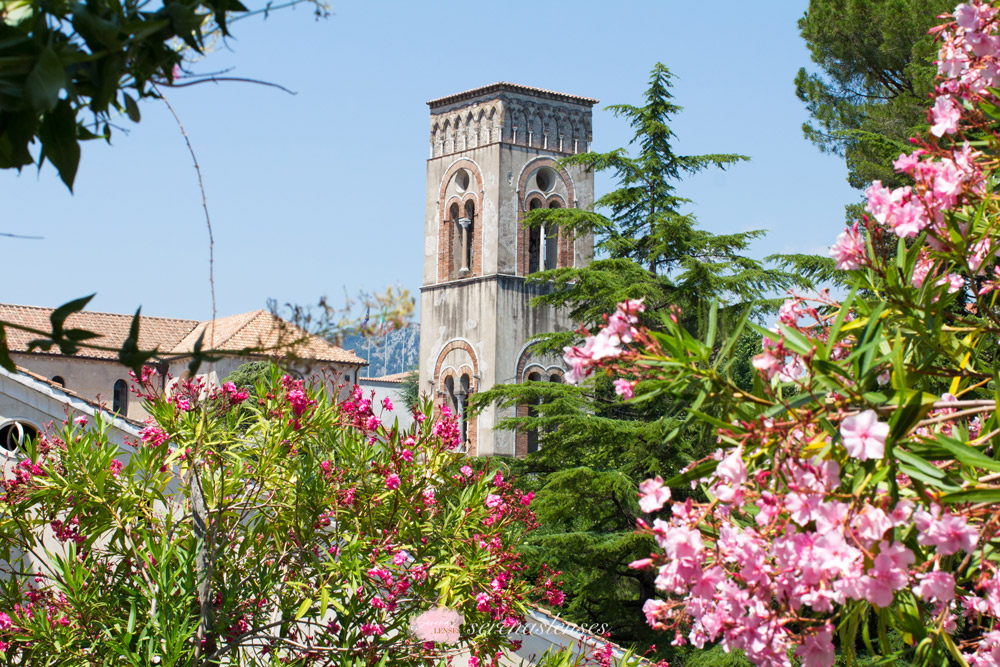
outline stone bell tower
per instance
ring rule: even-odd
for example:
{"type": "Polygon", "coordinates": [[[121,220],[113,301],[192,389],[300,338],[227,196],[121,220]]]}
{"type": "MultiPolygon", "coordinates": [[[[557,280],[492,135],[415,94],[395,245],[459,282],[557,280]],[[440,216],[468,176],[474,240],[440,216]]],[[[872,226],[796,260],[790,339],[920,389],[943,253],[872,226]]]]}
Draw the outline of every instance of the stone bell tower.
{"type": "MultiPolygon", "coordinates": [[[[524,276],[537,270],[587,265],[593,257],[593,235],[571,235],[557,229],[522,229],[525,212],[538,208],[587,208],[593,203],[593,175],[579,168],[561,169],[557,160],[590,149],[592,108],[597,100],[507,83],[497,83],[427,102],[430,108],[430,157],[428,161],[421,315],[420,368],[421,390],[459,414],[469,455],[521,456],[539,447],[538,434],[492,430],[504,415],[491,405],[476,418],[465,419],[465,406],[469,396],[498,384],[532,380],[561,381],[564,371],[562,360],[555,355],[533,355],[528,339],[537,333],[574,328],[565,313],[549,308],[530,308],[529,300],[547,289],[545,285],[526,286],[524,276]]],[[[531,406],[521,406],[518,411],[527,415],[531,406]]]]}

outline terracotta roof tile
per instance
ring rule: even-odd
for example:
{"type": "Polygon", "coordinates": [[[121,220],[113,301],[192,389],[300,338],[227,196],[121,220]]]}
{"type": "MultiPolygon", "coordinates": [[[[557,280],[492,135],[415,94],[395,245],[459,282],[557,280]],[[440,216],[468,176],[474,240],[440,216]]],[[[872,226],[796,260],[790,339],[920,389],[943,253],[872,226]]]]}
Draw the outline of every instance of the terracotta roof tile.
{"type": "Polygon", "coordinates": [[[367,365],[366,361],[352,352],[344,350],[318,337],[312,335],[265,310],[259,310],[216,319],[213,332],[211,320],[199,323],[172,351],[176,354],[191,353],[198,338],[204,334],[203,347],[226,351],[238,351],[273,348],[297,342],[290,350],[294,355],[307,359],[363,365],[367,365]]]}
{"type": "MultiPolygon", "coordinates": [[[[70,328],[80,328],[99,333],[100,337],[90,342],[118,349],[127,338],[132,320],[132,315],[83,311],[69,315],[64,326],[70,328]]],[[[198,322],[194,320],[141,316],[139,343],[141,349],[157,349],[165,353],[173,349],[198,322]]],[[[55,309],[39,307],[5,304],[0,304],[0,320],[20,324],[42,331],[51,332],[50,316],[55,309]]],[[[9,349],[13,352],[28,352],[28,344],[39,337],[34,334],[7,327],[6,331],[9,349]]],[[[74,356],[102,359],[118,359],[116,352],[87,349],[82,349],[74,356]]],[[[60,354],[58,348],[53,348],[48,354],[60,354]]]]}
{"type": "Polygon", "coordinates": [[[392,383],[400,383],[407,379],[408,376],[415,371],[406,371],[398,373],[375,377],[359,377],[357,381],[361,382],[392,383]]]}
{"type": "MultiPolygon", "coordinates": [[[[199,336],[205,330],[205,350],[214,339],[214,349],[233,352],[253,348],[275,347],[278,343],[306,340],[293,350],[297,356],[314,360],[366,365],[366,361],[352,352],[344,350],[306,332],[263,309],[216,319],[213,331],[209,328],[212,322],[144,316],[140,317],[139,347],[145,350],[158,349],[161,354],[182,354],[191,352],[199,336]]],[[[71,328],[82,328],[101,335],[92,342],[117,349],[127,339],[132,319],[132,315],[82,311],[68,316],[65,326],[71,328]]],[[[54,309],[30,306],[0,304],[0,321],[16,323],[41,331],[51,331],[50,316],[54,309]]],[[[11,352],[27,353],[29,344],[37,335],[6,326],[8,345],[11,352]]],[[[81,349],[75,356],[87,358],[116,360],[117,352],[86,349],[81,349]]],[[[48,352],[33,350],[37,354],[61,354],[56,347],[48,352]]]]}

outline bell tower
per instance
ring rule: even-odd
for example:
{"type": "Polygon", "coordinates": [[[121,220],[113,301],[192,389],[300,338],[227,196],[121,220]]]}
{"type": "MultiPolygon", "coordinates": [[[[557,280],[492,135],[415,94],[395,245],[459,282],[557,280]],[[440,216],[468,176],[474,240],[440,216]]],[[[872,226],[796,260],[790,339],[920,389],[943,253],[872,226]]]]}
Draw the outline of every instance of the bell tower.
{"type": "MultiPolygon", "coordinates": [[[[421,313],[420,370],[421,390],[459,414],[469,455],[522,456],[538,446],[538,434],[492,431],[502,414],[491,405],[476,418],[465,418],[465,406],[469,396],[498,384],[534,380],[561,381],[564,371],[562,360],[554,355],[533,355],[528,339],[538,333],[574,328],[565,313],[551,308],[530,308],[530,299],[546,290],[546,285],[526,285],[524,275],[544,269],[587,265],[593,257],[593,235],[572,235],[557,229],[523,229],[521,223],[527,211],[539,208],[588,208],[593,202],[593,175],[578,168],[560,169],[557,160],[590,149],[592,109],[597,100],[507,83],[498,83],[427,102],[430,109],[430,157],[427,163],[427,187],[421,313]]],[[[527,415],[530,406],[517,409],[527,415]]]]}

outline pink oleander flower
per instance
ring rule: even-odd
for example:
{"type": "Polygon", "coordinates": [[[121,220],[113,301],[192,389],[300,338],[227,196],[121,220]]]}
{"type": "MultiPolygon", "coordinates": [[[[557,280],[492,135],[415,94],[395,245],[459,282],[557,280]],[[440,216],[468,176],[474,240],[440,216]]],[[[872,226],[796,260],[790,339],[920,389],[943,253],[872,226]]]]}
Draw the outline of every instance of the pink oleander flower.
{"type": "Polygon", "coordinates": [[[878,421],[877,413],[869,409],[857,415],[845,418],[840,426],[840,433],[842,437],[844,446],[847,450],[849,455],[862,461],[883,458],[886,439],[889,433],[889,425],[878,421]]]}
{"type": "Polygon", "coordinates": [[[120,473],[124,466],[123,466],[122,462],[114,458],[109,465],[109,469],[113,477],[118,477],[120,473]]]}
{"type": "Polygon", "coordinates": [[[393,473],[388,475],[385,479],[385,483],[386,487],[392,490],[398,489],[400,485],[400,479],[397,474],[393,473]]]}
{"type": "Polygon", "coordinates": [[[922,251],[914,267],[911,279],[911,283],[915,288],[920,289],[934,267],[934,261],[922,251]]]}
{"type": "Polygon", "coordinates": [[[830,667],[834,664],[835,652],[832,640],[833,632],[833,625],[827,624],[816,631],[805,633],[802,644],[795,650],[795,655],[801,659],[803,667],[830,667]]]}
{"type": "Polygon", "coordinates": [[[917,540],[920,545],[933,546],[938,553],[945,556],[957,553],[960,550],[971,553],[975,550],[979,537],[978,532],[974,527],[969,525],[963,517],[942,510],[939,505],[931,505],[930,511],[919,509],[913,513],[913,521],[918,531],[917,540]]]}
{"type": "Polygon", "coordinates": [[[393,404],[390,398],[387,395],[382,402],[382,406],[385,410],[389,411],[393,411],[393,404]]]}
{"type": "Polygon", "coordinates": [[[619,378],[614,381],[614,386],[616,394],[621,396],[627,400],[634,397],[634,383],[623,378],[619,378]]]}
{"type": "Polygon", "coordinates": [[[866,575],[861,578],[861,595],[871,603],[879,607],[886,608],[892,604],[895,592],[906,587],[909,581],[908,568],[915,560],[914,554],[906,547],[898,543],[894,543],[890,546],[888,542],[884,541],[879,544],[879,552],[873,561],[873,567],[869,568],[866,575]]]}
{"type": "Polygon", "coordinates": [[[470,478],[473,474],[473,470],[469,465],[465,465],[460,468],[460,472],[465,476],[470,478]]]}
{"type": "Polygon", "coordinates": [[[642,511],[646,513],[650,513],[660,510],[666,502],[670,500],[671,493],[669,487],[663,486],[663,480],[659,475],[657,477],[643,481],[639,486],[639,495],[640,493],[639,505],[642,511]]]}
{"type": "Polygon", "coordinates": [[[866,248],[863,240],[858,232],[858,224],[854,223],[853,227],[841,233],[837,238],[835,244],[829,249],[829,256],[835,259],[837,270],[858,270],[866,259],[866,248]]]}
{"type": "Polygon", "coordinates": [[[935,283],[935,285],[939,286],[947,285],[949,294],[958,292],[964,286],[965,282],[964,278],[960,274],[954,273],[948,273],[938,279],[935,283]]]}
{"type": "Polygon", "coordinates": [[[501,496],[494,494],[488,494],[485,503],[487,507],[491,508],[495,508],[503,504],[503,500],[501,496]]]}
{"type": "Polygon", "coordinates": [[[743,492],[742,487],[747,482],[748,476],[746,468],[742,458],[743,454],[742,448],[737,448],[721,461],[716,469],[715,474],[718,481],[712,488],[714,495],[724,503],[742,504],[743,492]]]}
{"type": "Polygon", "coordinates": [[[951,134],[958,131],[958,122],[961,116],[961,109],[950,95],[943,95],[937,97],[931,112],[933,124],[929,131],[936,137],[941,137],[945,134],[951,134]]]}
{"type": "Polygon", "coordinates": [[[911,174],[919,162],[923,151],[917,151],[908,155],[906,154],[901,154],[893,163],[893,167],[897,172],[911,174]]]}
{"type": "Polygon", "coordinates": [[[408,462],[412,462],[414,458],[414,455],[412,451],[407,449],[403,449],[400,453],[401,458],[408,462]]]}
{"type": "Polygon", "coordinates": [[[86,416],[81,415],[74,418],[73,421],[74,424],[83,427],[87,425],[88,421],[86,416]]]}
{"type": "Polygon", "coordinates": [[[916,575],[919,583],[913,587],[914,594],[923,599],[930,602],[951,602],[955,597],[955,587],[956,583],[954,577],[950,572],[934,571],[916,575]]]}

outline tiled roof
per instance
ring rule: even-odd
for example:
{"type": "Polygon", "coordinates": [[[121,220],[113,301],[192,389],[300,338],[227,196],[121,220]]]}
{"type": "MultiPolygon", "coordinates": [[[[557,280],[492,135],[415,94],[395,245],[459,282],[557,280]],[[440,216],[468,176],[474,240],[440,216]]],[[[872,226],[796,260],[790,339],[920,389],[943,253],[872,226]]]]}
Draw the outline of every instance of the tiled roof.
{"type": "Polygon", "coordinates": [[[573,95],[527,86],[505,82],[498,82],[436,99],[426,102],[429,107],[434,108],[502,91],[545,97],[561,101],[592,106],[598,103],[597,99],[573,95]]]}
{"type": "Polygon", "coordinates": [[[357,381],[361,382],[392,383],[400,383],[406,380],[409,375],[414,372],[413,370],[376,377],[359,377],[357,381]]]}
{"type": "MultiPolygon", "coordinates": [[[[64,323],[65,328],[82,328],[101,335],[89,342],[112,348],[119,348],[128,336],[133,315],[81,311],[70,315],[64,323]]],[[[168,353],[197,325],[198,321],[156,317],[140,316],[139,348],[146,350],[158,348],[161,353],[168,353]]],[[[0,320],[20,324],[41,331],[51,332],[50,316],[54,309],[41,307],[0,304],[0,320]]],[[[6,326],[8,349],[13,352],[27,352],[29,343],[39,336],[6,326]]],[[[116,352],[87,349],[82,349],[74,356],[101,359],[118,359],[116,352]]],[[[60,354],[58,348],[49,349],[49,354],[60,354]]]]}
{"type": "MultiPolygon", "coordinates": [[[[251,348],[274,348],[280,343],[299,342],[292,351],[299,357],[315,360],[365,365],[366,361],[352,352],[344,350],[306,332],[264,310],[260,310],[216,319],[212,330],[212,322],[144,316],[140,317],[139,348],[145,350],[158,349],[162,355],[190,353],[199,336],[205,330],[204,348],[235,352],[251,348]]],[[[91,342],[118,349],[127,338],[132,319],[131,315],[82,311],[69,316],[64,325],[68,328],[82,328],[101,335],[91,342]]],[[[0,321],[12,322],[43,331],[51,331],[50,316],[54,308],[0,304],[0,321]]],[[[6,326],[8,346],[11,352],[28,352],[28,344],[38,336],[6,326]]],[[[117,359],[117,352],[82,349],[74,356],[98,359],[117,359]]],[[[48,354],[61,354],[57,348],[52,348],[48,354]]],[[[46,353],[35,349],[35,353],[46,353]]]]}
{"type": "Polygon", "coordinates": [[[249,349],[266,349],[294,343],[290,351],[298,357],[320,361],[327,361],[352,364],[367,365],[366,361],[352,352],[345,350],[307,332],[265,310],[259,310],[216,319],[213,332],[211,321],[201,322],[174,348],[174,353],[181,354],[191,352],[197,339],[204,333],[203,348],[234,352],[249,349]]]}

